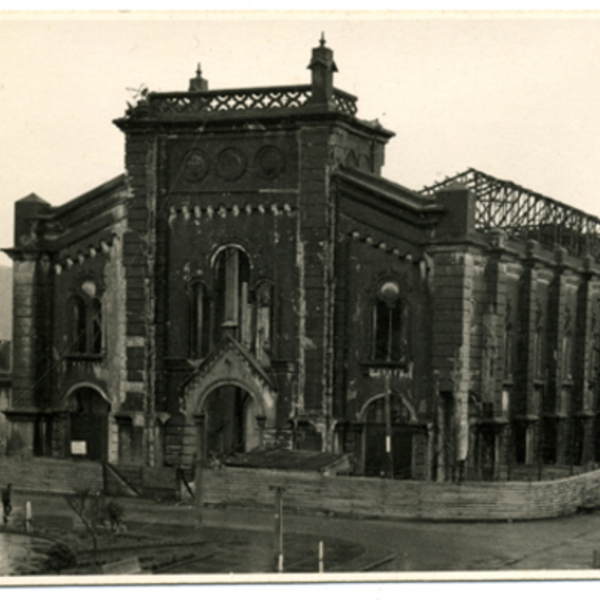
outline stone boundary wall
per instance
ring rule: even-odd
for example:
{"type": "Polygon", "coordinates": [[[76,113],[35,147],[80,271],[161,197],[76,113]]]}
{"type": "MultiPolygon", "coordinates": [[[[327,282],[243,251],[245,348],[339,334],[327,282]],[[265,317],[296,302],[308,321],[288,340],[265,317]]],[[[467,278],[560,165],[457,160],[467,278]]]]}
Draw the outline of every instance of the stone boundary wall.
{"type": "Polygon", "coordinates": [[[16,490],[43,491],[53,493],[70,493],[76,490],[87,488],[98,489],[103,489],[103,475],[101,463],[92,461],[71,459],[0,457],[0,487],[4,487],[7,483],[11,483],[16,490]]]}
{"type": "Polygon", "coordinates": [[[273,507],[274,493],[270,486],[284,486],[284,507],[289,510],[316,511],[340,515],[372,518],[470,521],[543,519],[572,514],[580,507],[600,506],[600,470],[565,479],[536,482],[469,482],[461,484],[393,480],[357,477],[327,477],[316,474],[270,470],[225,468],[205,469],[202,474],[202,502],[206,505],[221,505],[251,507],[273,507]]]}

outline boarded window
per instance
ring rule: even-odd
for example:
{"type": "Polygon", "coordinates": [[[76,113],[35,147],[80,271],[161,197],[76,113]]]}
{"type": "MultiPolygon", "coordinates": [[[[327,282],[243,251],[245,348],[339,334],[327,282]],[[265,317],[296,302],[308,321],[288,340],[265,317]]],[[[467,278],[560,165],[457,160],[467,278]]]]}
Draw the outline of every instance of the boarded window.
{"type": "Polygon", "coordinates": [[[101,355],[103,347],[103,327],[102,302],[96,295],[96,285],[87,281],[81,285],[81,294],[74,295],[68,302],[67,322],[69,329],[69,346],[71,354],[101,355]]]}

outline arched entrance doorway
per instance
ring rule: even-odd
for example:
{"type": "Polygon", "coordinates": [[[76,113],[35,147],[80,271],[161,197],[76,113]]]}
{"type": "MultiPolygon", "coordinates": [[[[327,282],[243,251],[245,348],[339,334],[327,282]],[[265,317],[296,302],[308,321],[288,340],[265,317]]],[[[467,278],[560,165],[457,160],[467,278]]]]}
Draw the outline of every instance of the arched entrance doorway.
{"type": "Polygon", "coordinates": [[[96,389],[89,387],[81,387],[74,390],[69,396],[69,403],[72,408],[70,415],[70,454],[82,456],[91,460],[106,461],[108,457],[108,415],[110,411],[110,405],[96,389]]]}
{"type": "Polygon", "coordinates": [[[218,387],[209,393],[204,404],[204,420],[205,446],[207,457],[216,456],[225,456],[240,453],[247,452],[260,445],[260,432],[257,419],[260,415],[260,410],[258,404],[250,393],[238,386],[227,384],[218,387]]]}
{"type": "Polygon", "coordinates": [[[378,476],[389,475],[391,469],[395,479],[410,479],[412,475],[412,432],[410,424],[410,412],[399,395],[391,395],[389,413],[391,439],[387,442],[386,407],[386,396],[378,397],[368,404],[365,411],[364,440],[365,476],[378,476]]]}

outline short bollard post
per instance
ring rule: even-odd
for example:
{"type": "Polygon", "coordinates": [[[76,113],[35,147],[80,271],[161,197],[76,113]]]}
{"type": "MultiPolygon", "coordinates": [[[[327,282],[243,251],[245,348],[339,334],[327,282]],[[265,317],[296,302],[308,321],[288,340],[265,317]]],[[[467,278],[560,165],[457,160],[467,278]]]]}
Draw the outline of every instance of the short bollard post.
{"type": "Polygon", "coordinates": [[[283,535],[283,493],[286,488],[279,486],[271,486],[268,488],[275,491],[275,512],[274,516],[275,520],[274,535],[275,565],[277,572],[282,573],[284,569],[283,535]]]}
{"type": "Polygon", "coordinates": [[[592,568],[596,569],[600,569],[600,551],[594,549],[593,554],[593,566],[592,568]]]}
{"type": "Polygon", "coordinates": [[[320,574],[324,573],[324,546],[323,541],[319,541],[319,572],[320,574]]]}
{"type": "Polygon", "coordinates": [[[25,512],[25,528],[26,532],[32,532],[33,530],[32,506],[30,501],[26,501],[25,512]]]}

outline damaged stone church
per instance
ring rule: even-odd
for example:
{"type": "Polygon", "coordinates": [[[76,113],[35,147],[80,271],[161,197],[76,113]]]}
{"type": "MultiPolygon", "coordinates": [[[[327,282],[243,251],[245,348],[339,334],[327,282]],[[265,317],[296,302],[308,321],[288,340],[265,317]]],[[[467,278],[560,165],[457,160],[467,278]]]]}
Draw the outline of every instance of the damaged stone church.
{"type": "Polygon", "coordinates": [[[14,247],[6,250],[14,265],[13,393],[8,410],[7,454],[27,456],[80,457],[112,463],[191,468],[194,464],[272,447],[350,455],[355,475],[443,481],[459,478],[494,480],[527,477],[543,467],[571,473],[600,463],[599,351],[600,347],[600,220],[524,188],[471,169],[422,191],[414,191],[381,177],[386,144],[394,134],[376,122],[357,119],[357,98],[334,87],[334,55],[323,41],[312,51],[310,85],[210,91],[199,69],[186,92],[146,93],[114,123],[125,135],[125,173],[56,208],[33,194],[16,202],[14,247]]]}

